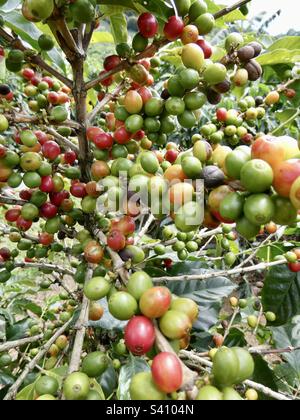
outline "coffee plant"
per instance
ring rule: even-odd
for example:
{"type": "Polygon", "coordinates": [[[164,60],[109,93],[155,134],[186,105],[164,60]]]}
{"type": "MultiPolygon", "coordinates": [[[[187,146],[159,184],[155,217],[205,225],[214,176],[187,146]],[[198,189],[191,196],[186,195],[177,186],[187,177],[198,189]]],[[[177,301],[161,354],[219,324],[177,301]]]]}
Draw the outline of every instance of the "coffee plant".
{"type": "Polygon", "coordinates": [[[0,200],[1,204],[0,297],[0,399],[8,400],[251,400],[263,399],[292,400],[299,396],[300,317],[300,145],[300,36],[273,38],[263,31],[257,36],[247,18],[250,0],[241,0],[227,8],[211,0],[0,0],[0,200]]]}

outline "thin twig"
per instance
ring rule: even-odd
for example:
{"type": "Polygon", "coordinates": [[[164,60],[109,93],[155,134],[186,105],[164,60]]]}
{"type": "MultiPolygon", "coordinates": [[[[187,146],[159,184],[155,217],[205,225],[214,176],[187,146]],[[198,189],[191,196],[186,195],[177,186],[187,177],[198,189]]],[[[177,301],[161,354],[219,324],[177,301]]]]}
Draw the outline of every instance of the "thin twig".
{"type": "Polygon", "coordinates": [[[255,258],[261,248],[269,242],[270,240],[276,236],[276,233],[272,233],[274,234],[270,234],[264,241],[260,243],[259,247],[258,247],[254,250],[253,251],[250,256],[249,256],[239,265],[236,267],[238,268],[242,267],[246,265],[255,258]]]}
{"type": "Polygon", "coordinates": [[[240,311],[240,309],[239,308],[235,308],[233,313],[229,324],[227,328],[226,329],[224,336],[224,342],[225,340],[228,336],[233,325],[236,318],[240,311]]]}
{"type": "Polygon", "coordinates": [[[150,214],[148,219],[147,221],[138,234],[135,238],[134,243],[135,245],[139,243],[139,242],[148,231],[151,225],[155,220],[155,216],[152,214],[150,214]]]}
{"type": "Polygon", "coordinates": [[[116,99],[118,97],[125,85],[125,81],[122,81],[115,89],[113,92],[106,94],[104,98],[100,101],[99,101],[95,107],[90,113],[87,118],[87,125],[92,125],[93,121],[98,114],[98,113],[102,111],[105,106],[111,101],[116,99]]]}
{"type": "MultiPolygon", "coordinates": [[[[292,399],[287,397],[284,395],[280,393],[276,392],[269,388],[265,386],[249,380],[248,380],[244,382],[245,385],[258,391],[262,393],[267,396],[268,396],[277,400],[286,401],[291,401],[292,399]]],[[[197,354],[184,350],[183,349],[180,353],[181,356],[185,359],[185,358],[192,361],[197,362],[201,364],[210,368],[212,368],[213,364],[212,362],[208,360],[198,356],[197,354]]]]}
{"type": "Polygon", "coordinates": [[[22,206],[27,203],[26,202],[26,201],[19,199],[2,195],[0,195],[0,203],[5,204],[11,205],[22,206]]]}
{"type": "Polygon", "coordinates": [[[286,264],[286,260],[279,260],[281,261],[276,261],[269,263],[260,263],[260,264],[248,267],[236,268],[236,269],[220,271],[216,271],[208,273],[196,275],[186,275],[170,277],[168,276],[153,278],[153,282],[158,283],[169,281],[192,281],[205,280],[221,276],[233,276],[239,274],[244,274],[255,271],[265,270],[268,268],[281,265],[286,264]]]}
{"type": "Polygon", "coordinates": [[[229,14],[237,9],[238,9],[244,5],[245,5],[251,1],[252,0],[242,0],[229,7],[227,7],[214,14],[215,19],[218,19],[227,15],[228,14],[229,14]]]}
{"type": "MultiPolygon", "coordinates": [[[[99,76],[95,79],[85,84],[86,91],[94,87],[100,83],[107,78],[112,76],[131,67],[131,63],[135,63],[142,59],[147,58],[154,56],[157,51],[169,43],[169,41],[165,39],[160,39],[162,40],[155,41],[147,48],[141,53],[134,57],[130,61],[124,60],[116,67],[114,69],[99,76]]],[[[218,19],[228,14],[246,4],[252,0],[242,0],[230,7],[227,7],[214,14],[214,18],[218,19]]]]}
{"type": "Polygon", "coordinates": [[[39,352],[27,365],[14,384],[10,388],[4,399],[5,400],[11,400],[15,398],[19,388],[22,384],[28,375],[36,366],[45,355],[53,344],[54,344],[58,337],[66,331],[73,321],[73,316],[69,321],[62,326],[50,339],[49,341],[42,346],[39,352]]]}
{"type": "MultiPolygon", "coordinates": [[[[75,271],[55,264],[44,263],[44,262],[39,263],[16,261],[14,263],[14,267],[17,268],[30,268],[45,269],[57,272],[57,273],[71,275],[69,276],[74,276],[75,271]]],[[[0,268],[3,268],[6,264],[2,262],[0,264],[0,268]]]]}
{"type": "Polygon", "coordinates": [[[78,146],[68,139],[59,134],[57,131],[50,127],[46,126],[42,126],[41,128],[42,130],[47,132],[53,136],[62,147],[73,150],[78,156],[79,150],[78,146]]]}
{"type": "Polygon", "coordinates": [[[3,352],[5,352],[11,349],[13,349],[29,344],[36,342],[43,338],[44,334],[40,334],[35,336],[21,339],[13,341],[9,341],[1,345],[0,346],[0,353],[3,352]]]}
{"type": "MultiPolygon", "coordinates": [[[[84,295],[83,297],[81,311],[77,322],[74,328],[77,330],[74,343],[69,366],[68,370],[68,374],[78,371],[80,366],[82,349],[84,342],[85,335],[88,324],[88,315],[89,301],[84,295]]],[[[86,276],[85,282],[87,282],[92,278],[93,270],[90,265],[87,271],[86,276]]]]}
{"type": "MultiPolygon", "coordinates": [[[[27,60],[32,63],[38,66],[42,69],[51,74],[70,88],[72,87],[72,81],[63,75],[45,62],[40,55],[36,55],[32,56],[29,53],[27,60]]],[[[27,48],[26,48],[19,38],[15,38],[4,30],[1,26],[0,28],[0,36],[13,45],[13,47],[20,50],[25,52],[28,51],[32,51],[27,48]]]]}

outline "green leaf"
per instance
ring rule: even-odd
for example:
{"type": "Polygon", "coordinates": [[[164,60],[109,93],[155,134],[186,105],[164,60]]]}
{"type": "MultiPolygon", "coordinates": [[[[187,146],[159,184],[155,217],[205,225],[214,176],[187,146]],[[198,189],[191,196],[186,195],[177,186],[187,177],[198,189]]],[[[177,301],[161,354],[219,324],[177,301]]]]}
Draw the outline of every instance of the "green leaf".
{"type": "Polygon", "coordinates": [[[132,9],[136,11],[137,11],[137,9],[133,0],[101,0],[100,10],[105,13],[106,13],[107,9],[109,14],[109,9],[118,10],[119,8],[119,12],[122,9],[132,9]],[[103,7],[102,5],[109,5],[108,7],[106,6],[103,7]]]}
{"type": "Polygon", "coordinates": [[[22,320],[7,328],[7,340],[12,341],[20,339],[25,337],[28,336],[29,326],[30,322],[30,318],[26,318],[22,320]]]}
{"type": "Polygon", "coordinates": [[[0,315],[4,317],[8,322],[11,325],[15,324],[14,323],[14,318],[8,310],[4,309],[1,308],[0,311],[0,315]]]}
{"type": "Polygon", "coordinates": [[[197,350],[199,352],[207,352],[207,349],[214,347],[213,336],[207,332],[196,332],[192,334],[192,339],[191,344],[192,348],[197,350]]]}
{"type": "MultiPolygon", "coordinates": [[[[254,381],[263,385],[277,392],[278,391],[278,387],[276,382],[276,378],[274,373],[270,368],[267,362],[260,356],[256,356],[254,357],[255,363],[255,369],[253,377],[253,381],[254,381]]],[[[269,400],[273,398],[268,397],[261,393],[259,393],[259,399],[262,400],[269,400]]]]}
{"type": "Polygon", "coordinates": [[[107,32],[94,32],[91,42],[94,43],[114,43],[114,39],[111,33],[107,32]]]}
{"type": "Polygon", "coordinates": [[[3,386],[10,386],[15,382],[15,378],[13,376],[1,371],[0,372],[0,385],[3,386]]]}
{"type": "Polygon", "coordinates": [[[278,385],[279,391],[286,393],[291,394],[292,392],[290,387],[299,389],[300,383],[300,379],[293,368],[287,363],[282,363],[274,368],[274,372],[278,379],[278,385]]]}
{"type": "MultiPolygon", "coordinates": [[[[275,115],[277,120],[282,123],[288,121],[291,117],[297,113],[297,109],[293,108],[287,108],[289,109],[285,109],[282,111],[277,111],[275,115]]],[[[291,125],[293,122],[292,120],[291,125]]]]}
{"type": "MultiPolygon", "coordinates": [[[[275,342],[276,348],[280,349],[284,348],[293,347],[300,347],[300,316],[295,316],[289,324],[284,326],[272,329],[273,333],[273,338],[275,342]]],[[[300,379],[300,350],[289,353],[285,353],[281,355],[285,360],[293,369],[299,381],[300,379]]]]}
{"type": "Polygon", "coordinates": [[[244,334],[245,333],[237,328],[231,328],[229,333],[225,341],[224,345],[228,347],[245,347],[247,344],[244,334]]]}
{"type": "Polygon", "coordinates": [[[128,362],[124,365],[122,367],[120,371],[119,378],[119,385],[117,395],[118,400],[131,400],[129,390],[132,377],[138,373],[151,370],[148,364],[145,360],[130,355],[128,362]]]}
{"type": "Polygon", "coordinates": [[[279,39],[271,45],[268,49],[268,51],[275,51],[275,50],[283,48],[283,49],[290,50],[300,49],[300,36],[286,36],[279,39]]]}
{"type": "Polygon", "coordinates": [[[118,385],[118,377],[115,370],[111,364],[107,369],[102,375],[100,379],[98,381],[100,384],[102,388],[106,398],[108,398],[113,394],[116,389],[118,385]]]}
{"type": "Polygon", "coordinates": [[[122,43],[126,43],[128,39],[127,24],[126,18],[124,14],[123,13],[119,13],[110,16],[111,29],[114,40],[116,44],[122,43]]]}
{"type": "Polygon", "coordinates": [[[17,394],[16,399],[17,400],[23,400],[30,401],[34,399],[34,395],[35,383],[32,383],[24,388],[17,394]]]}
{"type": "Polygon", "coordinates": [[[24,310],[28,310],[35,314],[36,315],[41,316],[43,311],[42,312],[42,308],[34,302],[27,299],[19,299],[14,301],[14,307],[18,306],[20,308],[24,310]]]}
{"type": "Polygon", "coordinates": [[[95,380],[97,379],[92,379],[90,383],[91,385],[91,389],[92,389],[97,392],[99,393],[101,400],[105,400],[106,399],[102,388],[100,384],[95,380]]]}
{"type": "Polygon", "coordinates": [[[276,326],[280,326],[285,324],[294,316],[300,313],[300,273],[292,273],[287,266],[277,266],[279,267],[274,267],[269,271],[264,283],[264,287],[262,291],[262,303],[265,311],[270,311],[275,313],[277,318],[274,324],[276,326]]]}
{"type": "Polygon", "coordinates": [[[134,2],[136,7],[141,11],[148,11],[154,13],[157,18],[161,20],[166,21],[174,12],[173,8],[168,6],[165,1],[159,0],[139,0],[134,2]],[[141,7],[138,6],[143,6],[141,10],[141,7]]]}
{"type": "Polygon", "coordinates": [[[300,48],[298,49],[289,50],[284,48],[282,48],[263,54],[256,59],[262,66],[279,64],[284,63],[288,63],[293,64],[299,61],[300,57],[300,48]]]}

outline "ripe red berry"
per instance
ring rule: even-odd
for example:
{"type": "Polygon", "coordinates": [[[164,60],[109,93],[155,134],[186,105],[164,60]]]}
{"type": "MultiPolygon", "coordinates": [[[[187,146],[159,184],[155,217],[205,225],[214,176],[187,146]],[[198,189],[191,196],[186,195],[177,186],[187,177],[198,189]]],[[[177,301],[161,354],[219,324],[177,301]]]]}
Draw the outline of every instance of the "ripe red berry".
{"type": "Polygon", "coordinates": [[[141,61],[140,59],[139,64],[143,65],[146,69],[147,70],[149,71],[151,68],[151,64],[149,60],[145,59],[142,60],[141,61]]]}
{"type": "Polygon", "coordinates": [[[3,146],[1,144],[0,149],[0,158],[6,157],[5,156],[7,152],[7,149],[3,146]]]}
{"type": "Polygon", "coordinates": [[[54,84],[54,80],[50,77],[48,76],[46,76],[42,78],[42,81],[47,83],[50,89],[51,88],[52,88],[54,84]]]}
{"type": "Polygon", "coordinates": [[[218,121],[220,121],[225,122],[227,119],[227,112],[226,108],[219,108],[216,113],[216,114],[218,121]]]}
{"type": "Polygon", "coordinates": [[[297,262],[293,263],[289,263],[289,266],[288,264],[290,271],[291,271],[295,273],[296,273],[300,272],[300,262],[297,262]]]}
{"type": "Polygon", "coordinates": [[[56,216],[58,211],[57,207],[51,203],[50,202],[46,202],[48,203],[45,203],[41,206],[40,211],[41,216],[47,219],[50,219],[56,216]]]}
{"type": "Polygon", "coordinates": [[[134,134],[133,138],[138,141],[142,140],[145,136],[145,132],[142,130],[140,130],[134,134]]]}
{"type": "Polygon", "coordinates": [[[32,191],[30,190],[22,190],[19,194],[19,195],[22,200],[28,201],[30,200],[32,195],[32,191]]]}
{"type": "Polygon", "coordinates": [[[35,75],[34,75],[30,81],[31,81],[31,84],[35,85],[33,86],[38,86],[41,80],[40,79],[40,78],[35,75]]]}
{"type": "Polygon", "coordinates": [[[90,141],[94,141],[95,137],[100,134],[104,132],[101,128],[97,127],[89,127],[87,130],[87,139],[90,141]]]}
{"type": "Polygon", "coordinates": [[[139,88],[138,92],[139,94],[142,98],[144,104],[148,102],[152,97],[152,94],[150,90],[146,87],[142,87],[140,88],[139,88]]]}
{"type": "Polygon", "coordinates": [[[296,95],[296,91],[293,89],[287,89],[284,93],[287,98],[289,99],[293,99],[296,95]]]}
{"type": "Polygon", "coordinates": [[[167,151],[165,155],[165,158],[168,162],[173,163],[175,162],[178,157],[179,153],[177,150],[171,149],[167,151]]]}
{"type": "Polygon", "coordinates": [[[77,159],[77,156],[75,151],[69,150],[71,151],[67,151],[64,155],[64,160],[66,164],[73,165],[77,159]]]}
{"type": "Polygon", "coordinates": [[[152,38],[157,34],[158,30],[158,23],[155,17],[155,16],[150,13],[144,13],[142,14],[141,14],[138,20],[138,25],[139,31],[144,38],[152,38]]]}
{"type": "Polygon", "coordinates": [[[183,379],[183,373],[181,364],[179,358],[175,354],[167,352],[163,352],[156,355],[154,359],[151,367],[152,377],[158,388],[167,393],[171,393],[177,391],[181,387],[183,379]]]}
{"type": "MultiPolygon", "coordinates": [[[[111,76],[109,76],[105,78],[100,82],[102,86],[109,87],[113,82],[113,77],[111,76]]],[[[107,72],[106,70],[102,70],[104,71],[100,72],[99,76],[105,76],[107,72]]]]}
{"type": "Polygon", "coordinates": [[[114,140],[110,133],[109,134],[104,132],[99,134],[94,137],[93,141],[97,148],[102,149],[100,150],[109,149],[113,146],[114,143],[114,140]]]}
{"type": "Polygon", "coordinates": [[[51,203],[55,205],[56,207],[60,207],[62,203],[64,200],[69,198],[70,196],[70,195],[67,191],[63,190],[64,191],[53,193],[51,193],[50,196],[51,203]]]}
{"type": "Polygon", "coordinates": [[[39,234],[39,243],[44,246],[48,246],[52,244],[54,240],[54,236],[51,234],[46,233],[48,232],[43,232],[39,234]]]}
{"type": "Polygon", "coordinates": [[[110,232],[107,238],[107,245],[113,250],[117,252],[120,251],[125,248],[126,244],[126,239],[124,235],[119,231],[118,230],[114,230],[110,232]]]}
{"type": "Polygon", "coordinates": [[[32,80],[32,79],[35,75],[35,74],[34,70],[33,70],[29,68],[26,68],[22,70],[22,76],[27,80],[32,80]]]}
{"type": "Polygon", "coordinates": [[[121,60],[119,56],[117,55],[112,55],[105,58],[104,65],[103,65],[105,70],[108,71],[112,70],[116,67],[121,63],[121,60]]]}
{"type": "Polygon", "coordinates": [[[86,188],[86,184],[78,182],[74,183],[73,183],[70,189],[71,194],[75,197],[80,198],[84,198],[87,194],[86,188]]]}
{"type": "Polygon", "coordinates": [[[4,247],[0,249],[0,256],[2,257],[3,261],[7,261],[9,260],[11,256],[11,252],[8,248],[4,247]]]}
{"type": "Polygon", "coordinates": [[[212,56],[213,52],[212,46],[205,40],[203,39],[199,39],[196,43],[198,44],[203,51],[205,58],[205,59],[209,59],[212,56]]]}
{"type": "Polygon", "coordinates": [[[7,221],[12,223],[17,221],[17,220],[21,213],[21,210],[18,208],[14,208],[9,210],[5,213],[5,218],[7,221]]]}
{"type": "Polygon", "coordinates": [[[172,16],[165,25],[164,28],[164,33],[166,38],[170,41],[174,41],[179,38],[180,38],[184,29],[184,23],[182,19],[180,17],[172,16]]]}
{"type": "Polygon", "coordinates": [[[47,96],[48,102],[52,104],[58,104],[59,100],[59,94],[56,92],[49,92],[47,96]]]}
{"type": "Polygon", "coordinates": [[[128,323],[125,329],[125,342],[127,349],[135,355],[140,356],[145,354],[150,351],[154,344],[155,340],[155,332],[153,324],[151,320],[146,317],[142,316],[134,316],[128,323]]]}
{"type": "Polygon", "coordinates": [[[17,227],[21,230],[24,231],[26,231],[30,229],[32,225],[32,221],[26,220],[21,216],[20,215],[16,222],[17,227]]]}
{"type": "Polygon", "coordinates": [[[54,184],[53,180],[51,176],[46,176],[42,177],[40,188],[41,191],[46,193],[50,193],[54,191],[54,184]]]}
{"type": "Polygon", "coordinates": [[[41,131],[35,131],[34,133],[38,140],[41,145],[42,145],[48,141],[49,141],[49,139],[47,134],[41,131]]]}
{"type": "Polygon", "coordinates": [[[48,141],[42,145],[42,152],[44,156],[50,160],[54,160],[60,155],[61,151],[60,147],[56,142],[51,140],[52,141],[48,141]]]}
{"type": "Polygon", "coordinates": [[[126,131],[128,130],[124,129],[126,128],[122,126],[115,131],[114,136],[115,141],[119,144],[125,144],[129,142],[131,138],[132,134],[126,131]]]}
{"type": "Polygon", "coordinates": [[[173,265],[173,261],[170,259],[165,259],[164,262],[165,267],[168,269],[170,269],[173,265]]]}
{"type": "Polygon", "coordinates": [[[252,134],[250,133],[245,134],[242,138],[242,141],[247,144],[251,143],[252,142],[254,138],[252,134]]]}

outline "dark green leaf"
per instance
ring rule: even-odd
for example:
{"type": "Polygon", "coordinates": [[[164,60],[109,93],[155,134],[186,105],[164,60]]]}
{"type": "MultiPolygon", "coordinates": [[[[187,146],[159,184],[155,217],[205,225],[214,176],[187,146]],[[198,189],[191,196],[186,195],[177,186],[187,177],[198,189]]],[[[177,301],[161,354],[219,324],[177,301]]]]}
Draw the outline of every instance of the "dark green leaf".
{"type": "Polygon", "coordinates": [[[30,321],[30,317],[22,320],[7,328],[7,340],[12,341],[20,339],[26,337],[28,334],[30,321]]]}
{"type": "Polygon", "coordinates": [[[227,337],[225,341],[224,345],[228,347],[245,347],[247,344],[243,331],[240,330],[236,328],[231,328],[230,332],[227,337]]]}
{"type": "Polygon", "coordinates": [[[13,376],[1,371],[0,372],[0,385],[3,386],[10,386],[15,382],[15,378],[13,376]]]}
{"type": "Polygon", "coordinates": [[[212,335],[206,332],[194,332],[192,336],[191,346],[199,352],[207,352],[207,351],[210,347],[214,347],[213,339],[212,335]]]}
{"type": "MultiPolygon", "coordinates": [[[[266,387],[270,388],[275,391],[278,391],[278,389],[274,372],[271,370],[267,362],[260,356],[255,356],[255,369],[253,377],[253,380],[256,382],[266,386],[266,387]]],[[[260,400],[269,400],[272,398],[265,396],[266,395],[259,393],[260,400]]]]}
{"type": "Polygon", "coordinates": [[[4,309],[0,309],[0,315],[4,317],[9,323],[11,326],[14,322],[14,318],[9,311],[4,309]]]}
{"type": "Polygon", "coordinates": [[[300,313],[300,273],[297,274],[290,271],[287,266],[277,266],[279,267],[274,267],[268,272],[262,292],[262,302],[265,311],[270,311],[275,313],[277,318],[274,324],[276,326],[280,326],[285,324],[294,316],[300,313]]]}
{"type": "Polygon", "coordinates": [[[24,310],[28,310],[32,312],[36,315],[41,316],[42,314],[42,308],[34,302],[31,301],[26,299],[19,299],[13,302],[15,307],[17,306],[22,309],[24,310]]]}
{"type": "MultiPolygon", "coordinates": [[[[300,347],[300,316],[295,316],[292,320],[290,324],[280,327],[272,329],[273,333],[273,337],[275,342],[276,348],[280,349],[284,348],[295,347],[300,347]]],[[[300,380],[300,350],[289,353],[284,353],[282,356],[287,362],[294,370],[300,380]]]]}
{"type": "Polygon", "coordinates": [[[99,382],[102,388],[106,398],[110,397],[118,387],[118,377],[115,370],[111,364],[107,369],[102,375],[100,379],[99,377],[98,383],[99,382]]]}
{"type": "Polygon", "coordinates": [[[279,365],[278,365],[274,368],[274,372],[277,377],[278,381],[278,387],[281,392],[287,393],[291,394],[291,387],[295,388],[299,388],[300,384],[300,379],[299,377],[293,368],[287,363],[283,363],[279,365]]]}

